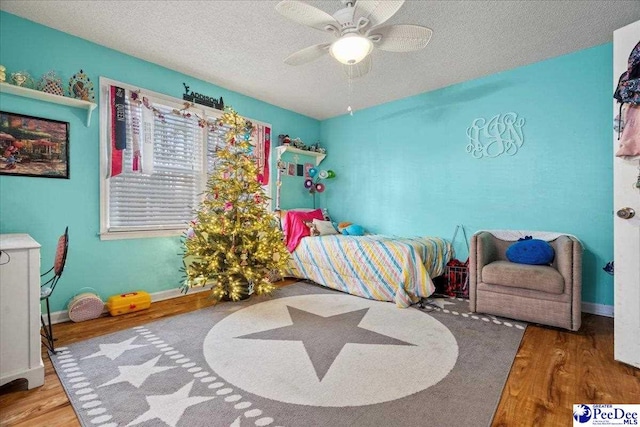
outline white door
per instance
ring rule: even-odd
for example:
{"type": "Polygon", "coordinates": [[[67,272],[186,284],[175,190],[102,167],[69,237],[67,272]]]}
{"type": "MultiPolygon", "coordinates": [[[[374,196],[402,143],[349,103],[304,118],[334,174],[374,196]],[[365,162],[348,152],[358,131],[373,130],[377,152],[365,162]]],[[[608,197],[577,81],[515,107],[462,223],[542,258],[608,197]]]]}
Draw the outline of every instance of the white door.
{"type": "MultiPolygon", "coordinates": [[[[640,368],[640,188],[636,187],[640,170],[640,157],[629,161],[614,156],[614,238],[615,326],[614,333],[615,359],[640,368]]],[[[627,69],[630,52],[640,40],[640,20],[614,32],[614,89],[620,76],[627,69]]],[[[614,131],[614,152],[618,150],[617,132],[614,131]]],[[[619,113],[619,104],[615,103],[614,116],[619,113]]]]}

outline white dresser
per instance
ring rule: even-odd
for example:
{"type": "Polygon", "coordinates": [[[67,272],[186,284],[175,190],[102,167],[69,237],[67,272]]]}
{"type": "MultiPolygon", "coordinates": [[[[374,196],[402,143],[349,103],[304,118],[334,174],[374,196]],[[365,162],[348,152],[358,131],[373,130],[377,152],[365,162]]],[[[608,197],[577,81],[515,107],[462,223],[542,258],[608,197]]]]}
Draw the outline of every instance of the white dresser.
{"type": "Polygon", "coordinates": [[[26,234],[0,234],[0,385],[22,378],[27,379],[29,389],[43,385],[44,381],[44,368],[41,355],[40,320],[40,244],[26,234]]]}

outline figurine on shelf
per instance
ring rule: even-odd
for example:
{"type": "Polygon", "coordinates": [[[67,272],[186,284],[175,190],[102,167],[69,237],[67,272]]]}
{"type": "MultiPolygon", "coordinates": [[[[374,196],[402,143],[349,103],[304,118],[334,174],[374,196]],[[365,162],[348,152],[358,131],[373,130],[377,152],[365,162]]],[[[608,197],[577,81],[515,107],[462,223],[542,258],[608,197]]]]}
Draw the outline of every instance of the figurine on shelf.
{"type": "Polygon", "coordinates": [[[284,135],[283,139],[282,140],[282,145],[285,146],[290,146],[291,142],[289,135],[284,135]]]}
{"type": "Polygon", "coordinates": [[[94,91],[93,84],[81,68],[79,72],[73,75],[69,82],[69,92],[70,96],[79,99],[86,101],[93,101],[95,97],[94,96],[94,91]]]}
{"type": "Polygon", "coordinates": [[[64,96],[64,90],[62,85],[62,81],[55,71],[51,70],[43,75],[38,85],[37,89],[43,92],[52,94],[60,96],[64,96]]]}
{"type": "Polygon", "coordinates": [[[292,142],[292,143],[294,147],[299,149],[304,150],[306,149],[306,146],[303,141],[299,138],[295,138],[292,142]]]}
{"type": "Polygon", "coordinates": [[[14,73],[11,74],[12,81],[13,81],[15,85],[23,87],[32,88],[33,88],[33,80],[29,74],[23,71],[22,72],[18,72],[14,73]]]}
{"type": "Polygon", "coordinates": [[[6,67],[2,65],[0,65],[0,82],[4,83],[5,81],[6,83],[6,67]]]}

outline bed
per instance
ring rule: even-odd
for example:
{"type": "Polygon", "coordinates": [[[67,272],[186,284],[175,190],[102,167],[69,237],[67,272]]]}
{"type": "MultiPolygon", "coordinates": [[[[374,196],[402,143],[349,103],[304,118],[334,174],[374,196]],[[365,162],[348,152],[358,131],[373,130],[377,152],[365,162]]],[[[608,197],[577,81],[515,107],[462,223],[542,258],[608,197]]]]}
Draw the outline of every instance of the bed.
{"type": "Polygon", "coordinates": [[[433,293],[435,288],[431,278],[443,275],[447,263],[453,256],[452,245],[444,239],[435,237],[402,238],[377,235],[352,236],[334,235],[322,235],[301,238],[293,252],[285,276],[298,278],[309,279],[321,285],[370,299],[395,302],[398,307],[407,307],[422,297],[427,297],[433,293]]]}

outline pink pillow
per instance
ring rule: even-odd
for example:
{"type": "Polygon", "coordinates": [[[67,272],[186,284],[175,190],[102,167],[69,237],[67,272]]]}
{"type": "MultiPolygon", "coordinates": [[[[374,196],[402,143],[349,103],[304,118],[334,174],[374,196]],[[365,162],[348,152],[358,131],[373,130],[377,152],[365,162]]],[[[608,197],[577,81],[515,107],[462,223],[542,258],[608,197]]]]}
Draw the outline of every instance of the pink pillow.
{"type": "Polygon", "coordinates": [[[286,245],[289,252],[293,252],[302,238],[305,237],[310,236],[310,229],[306,226],[305,221],[313,221],[313,219],[323,220],[323,214],[321,209],[317,209],[309,212],[291,211],[287,211],[285,223],[286,225],[285,233],[286,239],[286,245]]]}
{"type": "Polygon", "coordinates": [[[281,210],[280,218],[280,222],[281,230],[282,230],[285,237],[285,241],[286,241],[287,231],[288,229],[287,214],[289,211],[302,212],[310,212],[315,210],[316,209],[308,208],[294,208],[296,209],[285,210],[281,210]]]}

